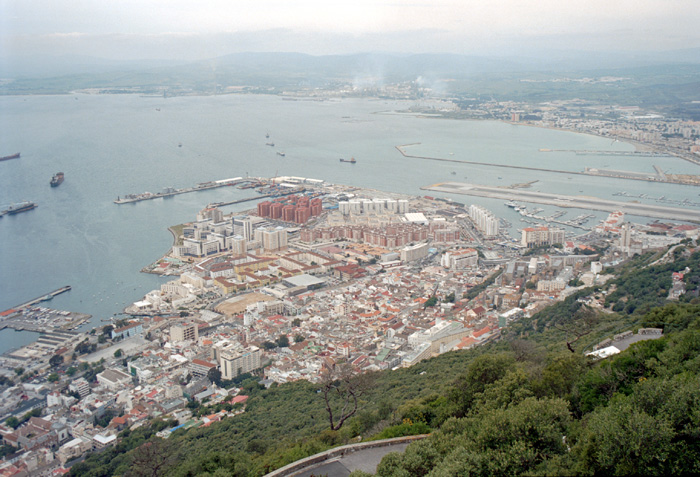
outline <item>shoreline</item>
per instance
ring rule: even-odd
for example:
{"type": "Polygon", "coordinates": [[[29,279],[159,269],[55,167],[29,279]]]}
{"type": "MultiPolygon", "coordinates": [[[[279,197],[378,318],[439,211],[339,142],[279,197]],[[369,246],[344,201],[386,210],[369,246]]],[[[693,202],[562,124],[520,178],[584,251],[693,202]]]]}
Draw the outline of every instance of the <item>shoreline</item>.
{"type": "Polygon", "coordinates": [[[560,131],[593,136],[596,137],[615,140],[633,146],[635,152],[652,152],[667,155],[674,158],[680,159],[695,165],[700,166],[700,156],[696,159],[692,157],[673,152],[666,151],[657,146],[640,142],[636,140],[628,138],[619,138],[615,136],[604,135],[588,130],[581,130],[552,126],[547,126],[525,122],[516,122],[505,119],[489,118],[465,118],[446,116],[443,114],[425,114],[413,111],[400,112],[406,115],[411,115],[428,119],[446,119],[462,121],[492,121],[499,122],[515,126],[522,126],[531,127],[556,131],[560,131]]]}
{"type": "Polygon", "coordinates": [[[169,227],[168,228],[169,233],[170,232],[173,237],[173,244],[171,245],[175,246],[178,244],[179,238],[178,234],[172,228],[176,226],[171,226],[169,227]]]}
{"type": "Polygon", "coordinates": [[[628,138],[619,138],[615,136],[608,136],[596,133],[592,131],[586,130],[583,131],[566,128],[562,128],[551,126],[544,126],[530,123],[514,122],[506,120],[495,120],[518,126],[525,126],[551,130],[556,131],[564,131],[579,134],[589,135],[601,138],[610,139],[614,139],[618,142],[629,144],[634,147],[635,152],[651,152],[668,155],[668,156],[686,161],[698,166],[700,166],[700,158],[696,160],[692,158],[662,150],[657,146],[652,145],[640,142],[636,140],[628,138]]]}

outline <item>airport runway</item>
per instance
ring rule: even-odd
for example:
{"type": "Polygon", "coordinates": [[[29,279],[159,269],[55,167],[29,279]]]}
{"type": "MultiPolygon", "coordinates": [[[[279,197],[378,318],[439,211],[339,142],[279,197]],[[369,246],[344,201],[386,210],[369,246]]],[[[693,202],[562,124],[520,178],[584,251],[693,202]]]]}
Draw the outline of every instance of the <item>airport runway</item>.
{"type": "Polygon", "coordinates": [[[696,210],[630,202],[616,201],[587,196],[572,196],[557,194],[553,194],[517,189],[509,189],[457,182],[443,182],[420,188],[420,189],[448,193],[518,201],[550,205],[565,208],[577,208],[587,210],[595,210],[611,212],[620,211],[632,215],[670,220],[679,220],[700,223],[700,211],[696,210]]]}

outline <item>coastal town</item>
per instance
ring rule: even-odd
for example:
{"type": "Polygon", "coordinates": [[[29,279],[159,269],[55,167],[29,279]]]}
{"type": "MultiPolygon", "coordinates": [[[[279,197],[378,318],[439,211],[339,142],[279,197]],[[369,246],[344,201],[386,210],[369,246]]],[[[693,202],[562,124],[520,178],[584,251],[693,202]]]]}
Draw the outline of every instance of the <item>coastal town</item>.
{"type": "MultiPolygon", "coordinates": [[[[158,289],[150,291],[117,316],[102,318],[104,324],[84,333],[75,329],[88,317],[49,309],[41,301],[1,312],[3,327],[43,330],[41,340],[2,355],[1,431],[6,459],[1,472],[25,471],[34,475],[55,475],[86,452],[117,444],[121,430],[138,428],[156,417],[162,421],[158,435],[165,439],[177,429],[206,426],[244,412],[248,388],[300,380],[322,383],[340,365],[349,366],[355,374],[408,366],[449,351],[470,348],[496,339],[512,323],[588,286],[601,285],[611,278],[608,268],[648,250],[660,249],[699,238],[698,225],[655,221],[645,225],[628,221],[622,212],[612,212],[606,219],[581,231],[579,226],[593,216],[567,221],[541,217],[521,204],[506,203],[531,222],[513,238],[511,225],[484,207],[431,196],[416,196],[363,189],[300,177],[250,178],[264,199],[252,210],[227,215],[216,203],[203,208],[191,222],[171,227],[174,239],[172,249],[142,271],[172,278],[158,289]]],[[[674,274],[670,300],[685,293],[682,274],[674,274]]],[[[607,311],[604,295],[592,294],[586,298],[588,305],[607,311]]]]}

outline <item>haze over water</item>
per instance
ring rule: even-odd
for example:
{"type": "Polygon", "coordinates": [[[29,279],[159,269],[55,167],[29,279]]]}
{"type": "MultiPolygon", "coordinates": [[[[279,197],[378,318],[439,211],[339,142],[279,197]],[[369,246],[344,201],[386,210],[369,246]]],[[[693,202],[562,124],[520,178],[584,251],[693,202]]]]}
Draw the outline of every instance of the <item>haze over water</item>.
{"type": "MultiPolygon", "coordinates": [[[[96,326],[165,281],[173,279],[139,273],[140,269],[166,253],[173,242],[167,226],[193,220],[206,203],[253,196],[252,191],[225,188],[118,206],[111,201],[125,194],[193,186],[197,183],[240,176],[293,175],[394,192],[423,195],[419,187],[442,181],[459,181],[498,186],[537,180],[532,190],[609,198],[617,191],[699,201],[697,188],[683,186],[428,161],[403,157],[394,146],[421,143],[406,149],[410,154],[578,171],[585,166],[651,172],[654,164],[671,173],[697,173],[697,167],[678,159],[581,156],[563,152],[539,153],[540,148],[560,149],[633,150],[632,146],[593,136],[485,121],[457,121],[391,113],[409,108],[413,103],[372,100],[292,101],[276,96],[242,95],[162,98],[131,95],[82,95],[0,97],[0,156],[21,152],[21,159],[0,162],[0,206],[29,199],[39,204],[36,210],[0,219],[0,311],[69,284],[74,289],[45,304],[49,307],[93,314],[91,326],[96,326]],[[56,189],[48,186],[52,174],[63,170],[66,181],[56,189]],[[339,163],[339,157],[358,159],[355,165],[339,163]],[[275,148],[264,145],[273,140],[275,148]]],[[[513,223],[513,230],[522,227],[518,217],[499,200],[450,196],[460,202],[481,204],[513,223]]],[[[0,352],[19,345],[18,336],[30,336],[6,330],[0,333],[0,352]]],[[[255,207],[253,202],[223,208],[225,213],[255,207]]],[[[570,209],[563,220],[585,212],[570,209]]]]}

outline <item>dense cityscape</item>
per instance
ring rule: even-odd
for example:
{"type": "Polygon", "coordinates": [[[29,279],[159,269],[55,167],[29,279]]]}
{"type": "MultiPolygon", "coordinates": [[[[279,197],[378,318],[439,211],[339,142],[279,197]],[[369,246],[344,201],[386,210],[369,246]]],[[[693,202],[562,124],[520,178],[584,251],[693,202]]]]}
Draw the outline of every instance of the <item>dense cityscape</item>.
{"type": "Polygon", "coordinates": [[[55,2],[0,0],[0,477],[245,477],[658,476],[700,474],[700,14],[696,0],[444,1],[220,1],[55,2]]]}
{"type": "MultiPolygon", "coordinates": [[[[250,211],[225,215],[215,204],[204,208],[191,222],[173,227],[174,247],[143,271],[174,278],[125,309],[123,314],[88,332],[74,331],[88,316],[51,310],[41,301],[2,312],[3,325],[20,329],[43,329],[40,340],[2,356],[2,403],[4,452],[17,456],[3,465],[7,476],[21,470],[40,476],[62,468],[87,452],[118,444],[121,430],[135,428],[156,417],[173,419],[157,433],[164,440],[177,429],[206,426],[244,413],[250,382],[268,386],[302,380],[320,384],[343,362],[359,373],[404,368],[449,351],[472,348],[498,339],[509,326],[585,288],[600,285],[612,278],[612,268],[633,256],[698,239],[699,226],[659,221],[643,225],[627,221],[623,212],[613,212],[601,223],[582,227],[592,216],[583,215],[572,221],[559,221],[513,201],[507,204],[533,225],[521,229],[519,239],[511,238],[508,223],[483,207],[430,196],[413,196],[369,190],[300,177],[236,178],[238,188],[254,188],[267,198],[250,211]]],[[[684,125],[673,147],[697,151],[696,126],[684,125]]],[[[622,333],[599,344],[588,353],[608,352],[614,338],[618,353],[637,337],[622,333]]],[[[667,299],[676,300],[686,292],[682,273],[674,273],[667,299]]],[[[605,297],[593,294],[580,299],[594,309],[609,313],[622,303],[606,309],[605,297]]],[[[661,336],[655,332],[639,337],[649,339],[661,336]]]]}

